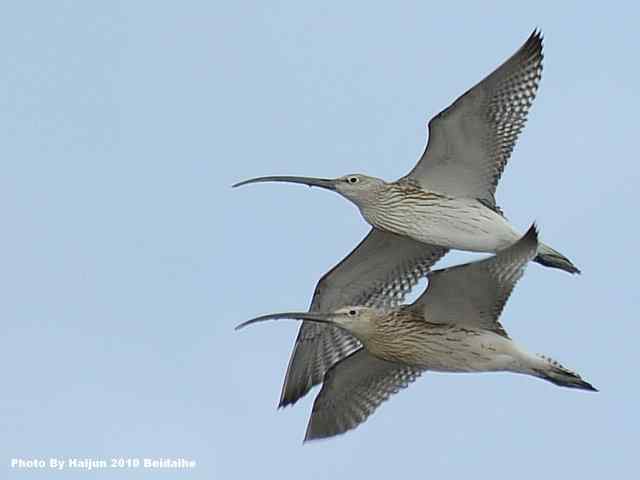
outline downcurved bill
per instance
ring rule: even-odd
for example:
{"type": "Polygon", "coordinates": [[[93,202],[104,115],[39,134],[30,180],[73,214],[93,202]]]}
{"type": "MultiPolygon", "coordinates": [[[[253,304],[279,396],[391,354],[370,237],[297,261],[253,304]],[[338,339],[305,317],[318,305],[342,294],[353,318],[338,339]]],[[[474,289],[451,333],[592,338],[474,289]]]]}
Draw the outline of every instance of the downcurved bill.
{"type": "Polygon", "coordinates": [[[232,185],[233,188],[253,183],[274,182],[278,182],[297,183],[306,185],[310,187],[318,187],[331,190],[335,190],[336,180],[311,177],[285,176],[264,176],[242,181],[232,185]]]}
{"type": "Polygon", "coordinates": [[[279,313],[260,316],[244,322],[235,327],[235,330],[239,330],[249,325],[260,322],[271,320],[283,319],[302,320],[306,320],[321,323],[335,324],[332,318],[336,315],[332,313],[308,312],[286,312],[284,313],[279,313]]]}

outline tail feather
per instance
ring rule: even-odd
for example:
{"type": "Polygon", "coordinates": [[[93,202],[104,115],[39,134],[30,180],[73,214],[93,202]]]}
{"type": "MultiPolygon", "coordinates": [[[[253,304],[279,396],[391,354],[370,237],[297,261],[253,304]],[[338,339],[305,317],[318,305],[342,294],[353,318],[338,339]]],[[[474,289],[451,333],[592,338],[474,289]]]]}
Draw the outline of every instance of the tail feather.
{"type": "Polygon", "coordinates": [[[537,369],[536,374],[541,378],[559,386],[581,389],[591,391],[599,391],[588,382],[584,380],[576,373],[566,368],[557,362],[547,357],[539,356],[547,363],[544,369],[537,369]]]}
{"type": "Polygon", "coordinates": [[[538,251],[538,255],[534,258],[534,261],[548,267],[560,269],[576,275],[582,272],[567,258],[559,252],[544,244],[540,244],[538,251]]]}

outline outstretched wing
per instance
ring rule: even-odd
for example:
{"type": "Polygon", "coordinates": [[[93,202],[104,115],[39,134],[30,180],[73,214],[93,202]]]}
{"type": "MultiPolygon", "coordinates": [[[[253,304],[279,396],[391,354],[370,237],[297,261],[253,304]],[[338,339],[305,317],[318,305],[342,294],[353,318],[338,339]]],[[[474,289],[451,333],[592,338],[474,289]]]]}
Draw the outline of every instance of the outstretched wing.
{"type": "Polygon", "coordinates": [[[379,405],[391,396],[407,386],[421,375],[422,369],[381,360],[369,354],[366,349],[362,348],[347,358],[334,365],[327,373],[323,386],[314,403],[306,434],[304,441],[329,437],[343,433],[356,427],[363,422],[377,409],[379,405]]]}
{"type": "Polygon", "coordinates": [[[538,247],[537,231],[533,225],[519,241],[488,259],[436,271],[429,274],[429,282],[427,290],[408,308],[417,309],[431,322],[464,325],[492,330],[502,335],[507,336],[498,319],[517,281],[522,277],[527,263],[536,256],[538,247]]]}
{"type": "Polygon", "coordinates": [[[536,95],[542,72],[542,34],[535,31],[516,53],[487,77],[460,97],[449,107],[440,113],[429,122],[429,138],[427,147],[416,167],[405,177],[418,182],[423,188],[450,195],[477,198],[491,205],[496,205],[494,196],[497,184],[516,143],[518,137],[526,122],[528,112],[536,95]]]}
{"type": "MultiPolygon", "coordinates": [[[[348,305],[362,305],[380,308],[390,308],[400,303],[421,277],[427,274],[431,266],[446,253],[447,249],[424,244],[390,233],[372,229],[362,242],[336,266],[323,276],[316,286],[310,310],[329,312],[348,305]]],[[[361,346],[358,340],[347,332],[336,327],[309,322],[302,322],[286,374],[279,405],[281,407],[294,403],[303,396],[315,385],[323,381],[326,372],[335,364],[361,346]]]]}

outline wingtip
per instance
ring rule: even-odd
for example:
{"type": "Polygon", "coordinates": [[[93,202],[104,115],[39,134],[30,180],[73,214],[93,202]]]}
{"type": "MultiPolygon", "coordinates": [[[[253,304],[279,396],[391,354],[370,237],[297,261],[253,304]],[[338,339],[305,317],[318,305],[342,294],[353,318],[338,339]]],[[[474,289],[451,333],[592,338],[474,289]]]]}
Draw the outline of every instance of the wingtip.
{"type": "Polygon", "coordinates": [[[540,51],[541,50],[543,45],[544,37],[544,36],[540,27],[536,26],[530,35],[526,43],[532,45],[540,46],[539,47],[540,51]]]}
{"type": "Polygon", "coordinates": [[[315,435],[312,428],[312,422],[313,418],[310,418],[305,433],[302,443],[303,445],[318,439],[323,438],[322,436],[318,436],[317,433],[315,435]]]}
{"type": "Polygon", "coordinates": [[[286,388],[286,384],[281,394],[277,407],[278,410],[283,409],[287,407],[293,406],[306,392],[298,395],[297,397],[292,397],[287,395],[286,388]]]}
{"type": "Polygon", "coordinates": [[[544,40],[544,36],[542,30],[539,26],[535,26],[530,36],[531,39],[535,39],[541,42],[544,40]]]}
{"type": "Polygon", "coordinates": [[[352,428],[342,431],[330,431],[314,430],[312,423],[312,419],[310,419],[303,441],[303,445],[313,441],[315,443],[321,440],[325,440],[329,438],[344,434],[352,428]]]}
{"type": "Polygon", "coordinates": [[[518,257],[522,256],[526,257],[530,260],[534,259],[537,255],[540,244],[538,237],[539,235],[539,230],[536,224],[534,222],[523,236],[509,247],[497,253],[497,255],[505,255],[510,259],[514,255],[518,257]]]}
{"type": "Polygon", "coordinates": [[[523,235],[522,240],[528,243],[529,242],[534,242],[537,244],[539,240],[539,228],[536,223],[537,222],[533,222],[525,234],[523,235]]]}
{"type": "Polygon", "coordinates": [[[526,58],[531,59],[538,58],[539,67],[542,68],[542,62],[544,58],[543,50],[544,44],[544,37],[540,28],[535,26],[535,28],[520,50],[526,52],[526,58]]]}

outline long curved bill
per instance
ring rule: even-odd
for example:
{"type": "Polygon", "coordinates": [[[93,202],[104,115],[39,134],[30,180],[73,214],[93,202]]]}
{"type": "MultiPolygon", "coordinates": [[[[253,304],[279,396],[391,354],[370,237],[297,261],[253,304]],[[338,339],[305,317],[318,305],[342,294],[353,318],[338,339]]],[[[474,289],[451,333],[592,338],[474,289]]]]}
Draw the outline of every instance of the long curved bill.
{"type": "Polygon", "coordinates": [[[247,326],[252,324],[270,320],[285,319],[302,320],[315,321],[313,322],[333,324],[335,323],[330,319],[335,315],[330,313],[310,312],[286,312],[282,313],[270,314],[257,317],[244,322],[235,327],[235,330],[239,330],[247,326]]]}
{"type": "Polygon", "coordinates": [[[258,177],[236,183],[237,184],[232,185],[233,188],[253,183],[274,182],[278,182],[297,183],[306,185],[310,187],[318,187],[331,190],[335,190],[336,180],[311,177],[285,176],[266,176],[262,177],[258,177]]]}

